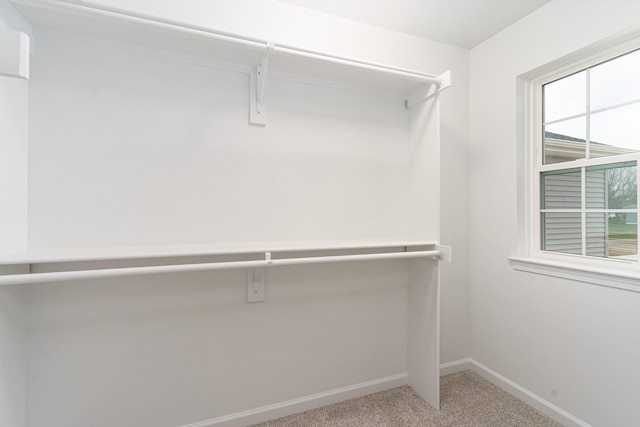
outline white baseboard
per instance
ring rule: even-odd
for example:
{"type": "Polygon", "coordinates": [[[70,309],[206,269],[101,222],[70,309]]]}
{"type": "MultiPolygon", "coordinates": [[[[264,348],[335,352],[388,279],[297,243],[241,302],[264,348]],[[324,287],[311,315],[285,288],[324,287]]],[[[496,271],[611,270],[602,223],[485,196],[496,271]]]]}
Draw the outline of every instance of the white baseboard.
{"type": "MultiPolygon", "coordinates": [[[[407,384],[408,374],[404,373],[383,378],[283,402],[186,425],[181,427],[241,427],[305,411],[338,402],[363,396],[407,384]]],[[[440,375],[442,376],[469,370],[473,371],[500,388],[565,426],[570,427],[591,427],[590,425],[549,402],[539,396],[471,358],[467,358],[440,364],[440,375]]]]}
{"type": "Polygon", "coordinates": [[[444,363],[440,365],[440,376],[443,376],[464,371],[473,369],[473,364],[472,359],[466,358],[455,361],[444,363]]]}
{"type": "Polygon", "coordinates": [[[471,358],[445,363],[440,365],[440,372],[441,376],[459,372],[466,370],[471,370],[505,391],[558,422],[567,427],[591,427],[590,425],[565,411],[505,377],[471,358]]]}
{"type": "Polygon", "coordinates": [[[241,427],[301,412],[342,401],[359,397],[385,390],[406,385],[408,381],[407,373],[387,377],[312,395],[258,408],[186,425],[181,427],[241,427]]]}

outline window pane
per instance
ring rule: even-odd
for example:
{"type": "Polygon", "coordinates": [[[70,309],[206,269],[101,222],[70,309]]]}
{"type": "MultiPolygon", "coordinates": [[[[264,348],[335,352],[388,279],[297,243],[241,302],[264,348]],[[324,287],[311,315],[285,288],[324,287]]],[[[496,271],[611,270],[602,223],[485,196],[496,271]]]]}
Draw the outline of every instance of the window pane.
{"type": "MultiPolygon", "coordinates": [[[[606,223],[607,227],[606,236],[606,251],[604,256],[614,258],[633,260],[638,260],[637,223],[637,213],[608,213],[606,223]]],[[[590,217],[594,218],[599,214],[587,214],[587,221],[590,217]]]]}
{"type": "Polygon", "coordinates": [[[581,200],[581,174],[580,170],[571,170],[566,172],[560,173],[555,172],[551,173],[543,173],[541,187],[543,192],[541,200],[542,209],[581,209],[582,205],[581,200]]]}
{"type": "Polygon", "coordinates": [[[599,65],[592,68],[590,77],[591,89],[591,110],[608,107],[640,98],[640,50],[638,50],[599,65]]]}
{"type": "Polygon", "coordinates": [[[632,152],[636,152],[640,150],[640,103],[634,104],[597,113],[591,116],[590,155],[591,158],[607,156],[632,152]]]}
{"type": "Polygon", "coordinates": [[[582,227],[581,220],[582,216],[580,212],[559,213],[553,212],[541,213],[542,235],[542,250],[558,252],[578,255],[582,255],[582,227]]]}
{"type": "Polygon", "coordinates": [[[587,168],[586,177],[586,195],[587,199],[586,204],[587,209],[637,209],[637,168],[634,161],[623,165],[619,164],[587,168]]]}
{"type": "Polygon", "coordinates": [[[586,157],[586,117],[581,117],[575,119],[564,121],[550,125],[544,127],[545,136],[543,150],[544,148],[544,164],[549,164],[576,160],[586,157]]]}
{"type": "Polygon", "coordinates": [[[581,114],[586,113],[586,70],[578,73],[544,85],[543,90],[543,100],[544,123],[581,114]]]}
{"type": "Polygon", "coordinates": [[[588,213],[586,217],[587,255],[592,256],[633,260],[637,260],[637,213],[588,213]]]}

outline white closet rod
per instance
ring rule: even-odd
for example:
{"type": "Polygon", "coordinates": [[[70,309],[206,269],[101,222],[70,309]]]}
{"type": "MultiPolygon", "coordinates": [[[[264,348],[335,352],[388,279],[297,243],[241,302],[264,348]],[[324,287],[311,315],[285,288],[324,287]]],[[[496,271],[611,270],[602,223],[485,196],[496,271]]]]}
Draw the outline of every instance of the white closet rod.
{"type": "Polygon", "coordinates": [[[91,270],[20,274],[0,276],[0,286],[67,281],[152,274],[190,272],[231,269],[260,268],[291,265],[378,260],[389,259],[428,258],[441,259],[444,254],[442,250],[432,250],[428,251],[421,251],[388,253],[349,255],[309,257],[282,259],[269,259],[249,261],[237,261],[213,263],[203,263],[119,268],[91,270]]]}
{"type": "Polygon", "coordinates": [[[89,13],[100,18],[150,27],[157,29],[176,31],[186,34],[194,35],[241,46],[266,53],[277,52],[315,59],[383,73],[414,81],[441,86],[444,82],[440,77],[419,72],[324,53],[315,51],[301,49],[295,47],[218,31],[174,21],[162,19],[152,16],[141,14],[134,14],[128,11],[108,7],[89,1],[84,1],[80,4],[71,3],[48,0],[15,0],[14,3],[32,5],[54,10],[63,10],[80,15],[89,13]]]}

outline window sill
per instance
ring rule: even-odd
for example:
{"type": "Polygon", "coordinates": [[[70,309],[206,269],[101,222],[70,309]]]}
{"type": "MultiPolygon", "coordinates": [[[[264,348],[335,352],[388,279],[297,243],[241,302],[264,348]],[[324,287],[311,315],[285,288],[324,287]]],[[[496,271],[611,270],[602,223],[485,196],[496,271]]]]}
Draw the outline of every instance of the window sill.
{"type": "Polygon", "coordinates": [[[621,269],[615,269],[577,263],[566,262],[541,258],[525,257],[510,257],[509,259],[512,267],[516,270],[556,277],[626,290],[636,292],[640,292],[640,272],[621,269]]]}

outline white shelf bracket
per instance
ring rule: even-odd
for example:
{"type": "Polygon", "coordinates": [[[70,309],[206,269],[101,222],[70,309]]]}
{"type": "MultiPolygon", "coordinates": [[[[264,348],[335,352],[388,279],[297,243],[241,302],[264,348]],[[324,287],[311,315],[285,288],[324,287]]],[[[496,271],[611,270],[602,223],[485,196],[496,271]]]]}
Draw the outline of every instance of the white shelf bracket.
{"type": "Polygon", "coordinates": [[[452,262],[452,247],[450,246],[440,245],[436,245],[435,248],[441,252],[441,255],[437,258],[441,261],[452,262]]]}
{"type": "Polygon", "coordinates": [[[269,55],[274,49],[274,43],[269,43],[266,51],[263,55],[257,66],[253,68],[250,78],[250,123],[260,125],[266,126],[267,121],[266,118],[267,112],[265,100],[265,93],[267,77],[269,55]]]}

